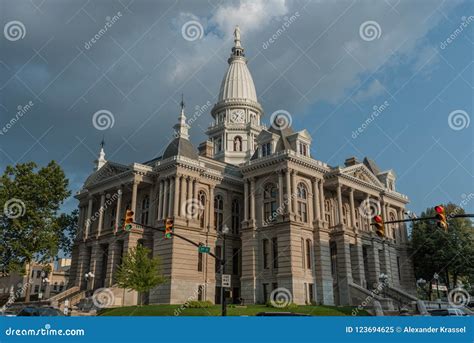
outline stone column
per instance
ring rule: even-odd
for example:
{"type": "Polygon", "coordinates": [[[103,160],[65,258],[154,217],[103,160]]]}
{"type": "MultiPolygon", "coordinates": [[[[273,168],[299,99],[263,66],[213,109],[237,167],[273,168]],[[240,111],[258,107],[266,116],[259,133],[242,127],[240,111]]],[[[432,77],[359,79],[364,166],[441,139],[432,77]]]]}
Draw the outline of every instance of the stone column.
{"type": "Polygon", "coordinates": [[[249,180],[244,179],[244,221],[247,221],[248,219],[249,198],[248,181],[249,180]]]}
{"type": "Polygon", "coordinates": [[[104,210],[105,197],[105,193],[102,193],[100,196],[100,203],[99,214],[97,230],[97,237],[100,236],[103,229],[103,220],[104,214],[105,208],[104,210]]]}
{"type": "Polygon", "coordinates": [[[342,187],[339,183],[337,186],[337,192],[338,210],[338,222],[339,224],[343,224],[343,213],[342,194],[342,187]]]}
{"type": "Polygon", "coordinates": [[[105,283],[104,287],[111,287],[114,282],[113,276],[115,269],[119,256],[118,254],[116,241],[112,241],[108,246],[108,257],[106,274],[105,283]]]}
{"type": "Polygon", "coordinates": [[[131,210],[135,213],[134,220],[136,220],[136,216],[137,204],[138,183],[136,180],[134,180],[132,186],[132,193],[131,206],[131,210]]]}
{"type": "Polygon", "coordinates": [[[210,186],[209,193],[209,217],[208,224],[210,229],[214,229],[215,228],[214,217],[214,185],[211,184],[210,186]]]}
{"type": "Polygon", "coordinates": [[[181,206],[180,213],[181,211],[181,216],[187,216],[186,209],[188,207],[186,207],[182,204],[187,201],[187,190],[186,179],[183,175],[181,178],[181,206]]]}
{"type": "Polygon", "coordinates": [[[318,203],[320,200],[318,185],[318,179],[314,178],[312,180],[313,201],[313,213],[314,217],[316,220],[320,220],[321,219],[320,214],[320,206],[318,203]]]}
{"type": "Polygon", "coordinates": [[[358,283],[361,286],[365,288],[366,286],[365,274],[365,270],[363,256],[363,245],[362,240],[359,236],[355,238],[356,244],[352,247],[355,249],[351,253],[351,259],[353,263],[352,266],[352,270],[354,281],[358,283]]]}
{"type": "Polygon", "coordinates": [[[168,201],[169,196],[168,192],[169,180],[167,177],[165,180],[164,178],[164,185],[163,202],[162,219],[166,218],[168,215],[168,201]]]}
{"type": "Polygon", "coordinates": [[[118,196],[116,204],[116,213],[115,224],[114,233],[116,233],[120,225],[121,212],[122,194],[123,192],[122,187],[121,185],[117,191],[118,196]]]}
{"type": "Polygon", "coordinates": [[[157,219],[159,220],[163,218],[163,199],[164,195],[163,194],[164,182],[165,181],[161,180],[159,182],[159,189],[158,204],[158,208],[157,215],[158,215],[157,219]]]}
{"type": "Polygon", "coordinates": [[[287,207],[284,213],[291,214],[292,212],[292,207],[291,188],[290,171],[291,170],[287,169],[286,174],[286,191],[287,199],[286,197],[287,207]]]}
{"type": "Polygon", "coordinates": [[[93,198],[94,197],[90,196],[88,202],[87,217],[86,222],[85,235],[84,239],[86,239],[89,237],[91,226],[91,222],[93,203],[93,198]]]}
{"type": "MultiPolygon", "coordinates": [[[[366,223],[368,232],[372,232],[373,231],[371,225],[371,218],[365,218],[366,223]]],[[[369,206],[370,204],[370,196],[368,193],[366,196],[366,206],[369,206]]],[[[369,213],[370,210],[368,209],[364,209],[365,213],[369,213]]]]}
{"type": "Polygon", "coordinates": [[[323,179],[322,178],[319,182],[319,188],[320,202],[321,218],[324,222],[325,220],[325,200],[323,183],[323,179]]]}
{"type": "Polygon", "coordinates": [[[351,224],[354,230],[356,229],[356,221],[355,210],[354,193],[354,189],[352,188],[351,187],[349,192],[350,200],[350,204],[351,220],[351,224]]]}
{"type": "Polygon", "coordinates": [[[146,223],[144,224],[152,225],[154,224],[154,220],[155,216],[154,212],[156,207],[155,208],[156,198],[156,189],[157,187],[155,183],[153,183],[150,187],[149,199],[148,216],[148,223],[146,223]]]}
{"type": "Polygon", "coordinates": [[[250,183],[250,219],[254,221],[255,219],[255,178],[251,178],[250,183]]]}
{"type": "Polygon", "coordinates": [[[173,212],[173,216],[176,217],[178,216],[180,204],[179,203],[179,177],[177,176],[175,177],[174,188],[174,201],[173,212]]]}
{"type": "MultiPolygon", "coordinates": [[[[405,223],[399,223],[399,226],[400,240],[402,243],[406,243],[408,240],[406,228],[405,223]]],[[[398,214],[398,218],[399,220],[403,220],[404,218],[404,209],[399,209],[398,214]]]]}
{"type": "Polygon", "coordinates": [[[281,171],[278,174],[278,189],[279,187],[278,194],[278,206],[280,209],[280,211],[283,210],[284,205],[283,198],[283,175],[281,171]]]}
{"type": "Polygon", "coordinates": [[[199,199],[197,197],[197,179],[193,178],[191,181],[192,187],[192,198],[197,201],[199,201],[199,199]]]}
{"type": "Polygon", "coordinates": [[[169,217],[171,217],[173,214],[173,207],[174,199],[175,193],[174,195],[175,189],[175,182],[174,177],[170,177],[169,182],[169,191],[168,208],[167,212],[169,217]]]}

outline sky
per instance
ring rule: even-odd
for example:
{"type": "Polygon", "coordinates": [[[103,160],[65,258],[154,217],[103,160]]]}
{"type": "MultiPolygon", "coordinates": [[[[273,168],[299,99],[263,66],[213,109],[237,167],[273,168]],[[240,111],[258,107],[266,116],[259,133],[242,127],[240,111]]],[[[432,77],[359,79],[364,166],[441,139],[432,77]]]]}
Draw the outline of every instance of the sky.
{"type": "MultiPolygon", "coordinates": [[[[73,194],[78,191],[92,171],[101,140],[105,138],[106,159],[125,164],[146,161],[161,155],[173,136],[172,126],[177,122],[181,93],[185,98],[187,118],[193,118],[190,133],[195,146],[206,139],[204,132],[211,121],[210,110],[216,101],[232,45],[234,25],[239,25],[249,67],[256,86],[258,99],[265,111],[263,122],[267,124],[272,113],[279,110],[288,112],[295,130],[307,129],[312,137],[311,156],[332,166],[343,165],[346,158],[354,156],[361,160],[366,156],[375,160],[382,170],[392,169],[397,174],[396,189],[410,197],[409,209],[418,213],[431,206],[449,201],[464,207],[467,212],[474,213],[474,162],[473,81],[474,7],[471,1],[402,0],[370,1],[274,1],[246,0],[235,1],[67,0],[0,0],[0,122],[0,170],[11,164],[34,161],[41,166],[55,159],[66,172],[73,194]]],[[[64,203],[63,210],[70,211],[78,205],[72,196],[64,203]]]]}

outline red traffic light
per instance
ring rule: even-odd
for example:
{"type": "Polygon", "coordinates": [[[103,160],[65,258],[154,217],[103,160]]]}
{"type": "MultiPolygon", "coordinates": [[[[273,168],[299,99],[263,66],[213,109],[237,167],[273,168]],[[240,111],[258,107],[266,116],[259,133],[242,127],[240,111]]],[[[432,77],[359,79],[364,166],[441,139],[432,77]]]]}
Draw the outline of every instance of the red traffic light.
{"type": "Polygon", "coordinates": [[[382,223],[383,221],[382,217],[379,215],[377,215],[373,217],[373,220],[377,223],[382,223]]]}
{"type": "Polygon", "coordinates": [[[436,206],[434,207],[436,208],[434,208],[437,213],[442,214],[445,212],[444,207],[440,205],[436,206]]]}

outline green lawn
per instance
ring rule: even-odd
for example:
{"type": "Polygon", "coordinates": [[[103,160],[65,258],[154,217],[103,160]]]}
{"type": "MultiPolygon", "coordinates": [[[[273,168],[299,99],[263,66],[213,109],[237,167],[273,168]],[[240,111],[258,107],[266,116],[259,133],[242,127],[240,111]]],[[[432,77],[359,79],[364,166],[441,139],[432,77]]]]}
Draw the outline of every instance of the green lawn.
{"type": "MultiPolygon", "coordinates": [[[[183,308],[180,310],[181,305],[145,305],[143,306],[133,306],[108,309],[100,311],[99,315],[104,316],[174,316],[176,309],[179,316],[221,316],[221,305],[214,305],[208,308],[183,308]]],[[[246,307],[234,307],[232,306],[227,308],[227,315],[232,316],[253,316],[260,312],[290,312],[314,315],[315,316],[350,316],[353,307],[317,306],[299,306],[294,309],[285,309],[273,308],[262,305],[250,305],[246,307]]],[[[365,316],[369,314],[363,310],[358,313],[359,316],[365,316]]]]}

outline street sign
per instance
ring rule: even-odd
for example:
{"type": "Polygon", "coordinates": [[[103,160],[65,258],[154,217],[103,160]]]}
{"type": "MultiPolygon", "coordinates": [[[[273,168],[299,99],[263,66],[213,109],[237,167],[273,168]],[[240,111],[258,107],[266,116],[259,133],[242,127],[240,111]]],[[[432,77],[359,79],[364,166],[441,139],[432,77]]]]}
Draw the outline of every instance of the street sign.
{"type": "Polygon", "coordinates": [[[230,288],[231,286],[231,275],[229,274],[223,274],[222,277],[222,287],[230,288]]]}
{"type": "Polygon", "coordinates": [[[210,247],[201,245],[198,248],[198,252],[201,253],[210,253],[210,247]]]}

